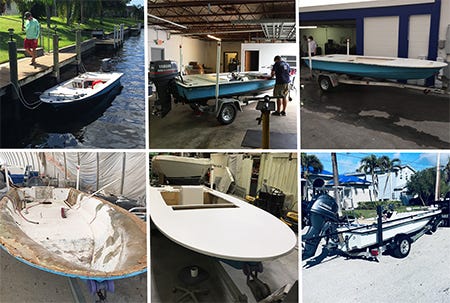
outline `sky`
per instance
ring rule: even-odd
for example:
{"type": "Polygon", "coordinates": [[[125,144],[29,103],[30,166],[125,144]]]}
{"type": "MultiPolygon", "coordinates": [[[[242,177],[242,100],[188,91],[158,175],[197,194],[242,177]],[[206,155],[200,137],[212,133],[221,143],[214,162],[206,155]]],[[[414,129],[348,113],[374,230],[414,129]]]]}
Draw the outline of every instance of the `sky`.
{"type": "Polygon", "coordinates": [[[131,0],[130,4],[133,5],[137,5],[135,6],[141,5],[139,6],[144,6],[144,0],[131,0]]]}
{"type": "MultiPolygon", "coordinates": [[[[404,165],[408,164],[417,171],[436,166],[437,156],[436,152],[411,153],[409,152],[389,152],[385,153],[371,152],[336,152],[337,156],[338,170],[339,174],[355,172],[357,168],[359,168],[361,159],[374,153],[378,157],[385,155],[391,159],[398,158],[401,160],[401,164],[404,165]]],[[[330,152],[325,153],[311,152],[307,152],[307,154],[312,154],[317,156],[320,160],[325,170],[332,172],[331,156],[330,152]]],[[[450,152],[441,152],[441,165],[445,165],[447,163],[450,156],[450,152]]]]}

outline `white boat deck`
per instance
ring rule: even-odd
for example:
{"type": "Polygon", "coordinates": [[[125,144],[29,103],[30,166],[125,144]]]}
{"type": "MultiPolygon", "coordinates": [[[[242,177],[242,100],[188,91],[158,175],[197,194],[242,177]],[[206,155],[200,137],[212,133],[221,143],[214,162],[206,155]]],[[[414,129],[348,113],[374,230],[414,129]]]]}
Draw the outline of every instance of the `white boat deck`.
{"type": "Polygon", "coordinates": [[[297,240],[295,235],[290,228],[273,215],[237,198],[200,186],[185,186],[181,187],[150,187],[150,213],[153,221],[160,231],[173,241],[196,252],[211,256],[230,260],[243,261],[261,261],[275,259],[288,253],[295,247],[297,240]]]}

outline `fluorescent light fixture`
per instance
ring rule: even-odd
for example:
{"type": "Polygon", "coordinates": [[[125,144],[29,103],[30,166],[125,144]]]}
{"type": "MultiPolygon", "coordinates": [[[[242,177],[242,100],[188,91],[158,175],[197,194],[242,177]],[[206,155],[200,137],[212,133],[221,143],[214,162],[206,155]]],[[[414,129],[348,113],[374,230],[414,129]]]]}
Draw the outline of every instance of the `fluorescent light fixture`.
{"type": "Polygon", "coordinates": [[[207,37],[211,39],[213,39],[220,42],[221,40],[221,39],[216,37],[212,35],[209,35],[208,33],[207,37]]]}
{"type": "Polygon", "coordinates": [[[178,24],[169,20],[161,18],[157,16],[151,14],[148,14],[147,13],[148,17],[158,20],[171,24],[184,29],[185,29],[189,28],[183,25],[178,24]]]}
{"type": "Polygon", "coordinates": [[[318,27],[316,26],[299,26],[299,29],[315,29],[318,27]]]}

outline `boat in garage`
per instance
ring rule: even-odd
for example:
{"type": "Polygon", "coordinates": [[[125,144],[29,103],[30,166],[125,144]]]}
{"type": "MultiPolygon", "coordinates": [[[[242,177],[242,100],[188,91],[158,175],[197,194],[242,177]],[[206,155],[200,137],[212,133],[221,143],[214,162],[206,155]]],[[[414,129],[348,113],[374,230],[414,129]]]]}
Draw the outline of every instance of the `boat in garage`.
{"type": "MultiPolygon", "coordinates": [[[[219,91],[218,93],[220,98],[241,95],[248,95],[273,88],[275,84],[275,79],[268,74],[256,72],[244,72],[242,73],[223,73],[219,74],[219,91]]],[[[176,97],[181,99],[183,102],[190,103],[215,98],[216,90],[216,83],[217,79],[216,74],[201,74],[199,75],[189,75],[181,76],[177,79],[176,84],[178,94],[176,97]]]]}
{"type": "Polygon", "coordinates": [[[333,54],[329,55],[308,57],[302,57],[307,66],[315,70],[330,72],[339,74],[343,74],[376,79],[408,80],[413,79],[426,79],[436,74],[443,68],[447,66],[447,63],[434,61],[417,59],[388,57],[367,56],[333,54]]]}
{"type": "Polygon", "coordinates": [[[297,242],[296,236],[292,230],[278,218],[267,212],[235,197],[203,186],[164,186],[150,188],[149,208],[152,220],[160,231],[173,241],[191,250],[210,256],[226,260],[249,262],[258,262],[275,259],[287,254],[293,250],[297,242]]]}

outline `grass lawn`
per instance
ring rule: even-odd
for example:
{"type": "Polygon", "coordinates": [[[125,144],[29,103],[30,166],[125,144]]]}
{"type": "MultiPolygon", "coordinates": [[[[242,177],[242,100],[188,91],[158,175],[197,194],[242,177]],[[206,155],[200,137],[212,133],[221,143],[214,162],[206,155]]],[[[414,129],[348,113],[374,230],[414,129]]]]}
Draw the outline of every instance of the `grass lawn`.
{"type": "MultiPolygon", "coordinates": [[[[135,25],[139,22],[133,19],[121,18],[104,18],[102,25],[99,20],[90,20],[83,24],[74,24],[70,26],[66,25],[63,19],[56,17],[52,17],[51,22],[51,27],[57,26],[56,31],[59,36],[59,46],[62,47],[75,44],[75,31],[78,29],[89,29],[102,28],[106,32],[112,32],[114,29],[114,25],[125,24],[125,27],[135,25]]],[[[11,16],[0,16],[0,63],[6,62],[9,60],[8,55],[8,41],[10,40],[8,31],[9,27],[14,29],[14,34],[13,38],[17,44],[17,48],[23,48],[23,42],[25,35],[21,28],[22,25],[21,16],[17,15],[11,16]]],[[[49,31],[46,24],[45,20],[39,20],[41,27],[41,31],[43,34],[42,47],[47,51],[49,33],[50,31],[50,39],[54,32],[53,30],[49,31]]],[[[90,38],[90,36],[83,36],[81,40],[86,40],[90,38]]],[[[19,58],[23,57],[22,53],[17,55],[19,58]]],[[[52,41],[50,40],[50,48],[52,48],[52,41]]]]}

